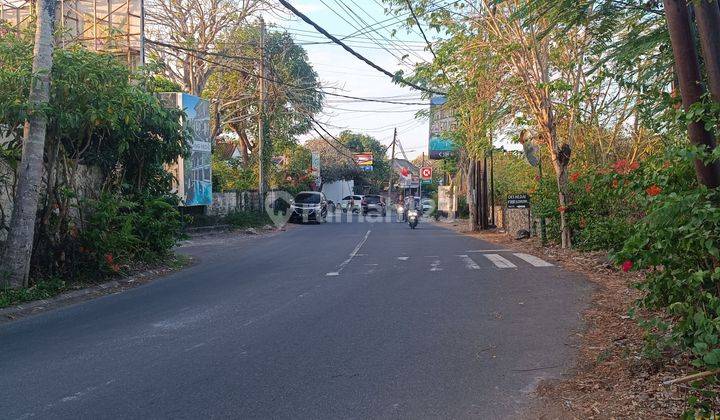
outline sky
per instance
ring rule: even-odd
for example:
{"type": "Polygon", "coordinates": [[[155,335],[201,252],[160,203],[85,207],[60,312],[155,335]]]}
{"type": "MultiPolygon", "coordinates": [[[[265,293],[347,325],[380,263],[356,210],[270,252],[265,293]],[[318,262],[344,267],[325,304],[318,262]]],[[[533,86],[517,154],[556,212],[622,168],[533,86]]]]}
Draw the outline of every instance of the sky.
{"type": "MultiPolygon", "coordinates": [[[[406,102],[426,102],[427,106],[415,106],[362,102],[330,96],[326,96],[325,109],[318,119],[334,136],[345,129],[371,135],[387,146],[391,143],[394,127],[398,128],[398,138],[409,159],[427,152],[429,125],[426,117],[415,118],[416,112],[429,109],[429,102],[422,98],[419,91],[393,83],[390,78],[369,66],[326,38],[311,26],[289,14],[265,16],[266,21],[293,34],[295,40],[306,49],[311,63],[317,72],[325,90],[336,93],[360,97],[384,98],[406,102]]],[[[431,52],[425,50],[425,43],[418,30],[408,32],[395,16],[385,14],[382,0],[293,0],[292,4],[311,19],[332,34],[341,38],[353,34],[345,40],[353,49],[383,68],[392,72],[403,69],[407,74],[411,72],[413,63],[432,60],[431,52]],[[358,29],[377,23],[377,31],[357,34],[358,29]],[[395,36],[390,33],[394,30],[398,31],[395,36]],[[403,59],[404,54],[410,57],[403,59]]],[[[398,149],[396,157],[403,157],[398,149]]]]}

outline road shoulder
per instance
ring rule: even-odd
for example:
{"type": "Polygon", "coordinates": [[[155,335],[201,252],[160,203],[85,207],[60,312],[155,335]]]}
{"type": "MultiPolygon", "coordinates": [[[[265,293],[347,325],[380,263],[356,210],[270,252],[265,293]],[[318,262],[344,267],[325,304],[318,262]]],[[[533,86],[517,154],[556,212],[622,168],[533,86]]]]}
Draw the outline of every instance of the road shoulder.
{"type": "Polygon", "coordinates": [[[553,261],[565,270],[583,275],[594,285],[589,307],[583,314],[585,329],[577,333],[579,346],[575,365],[564,379],[541,381],[535,392],[535,401],[525,416],[535,418],[678,418],[688,409],[687,400],[698,392],[688,385],[663,386],[662,382],[695,372],[683,354],[669,355],[661,360],[652,361],[643,355],[644,332],[628,314],[628,309],[643,295],[632,285],[642,279],[643,272],[622,273],[611,263],[606,252],[583,252],[561,249],[555,246],[542,247],[537,239],[517,240],[502,232],[468,232],[467,221],[458,220],[453,222],[438,222],[438,225],[460,233],[553,261]]]}
{"type": "Polygon", "coordinates": [[[286,230],[286,228],[276,229],[255,229],[208,231],[196,234],[191,234],[189,238],[180,242],[176,248],[176,254],[171,263],[160,265],[156,267],[140,269],[125,276],[117,278],[109,278],[104,281],[91,285],[83,285],[74,289],[66,291],[47,299],[30,301],[0,309],[0,325],[41,313],[77,304],[104,296],[123,292],[154,281],[176,272],[186,269],[202,262],[202,255],[194,255],[192,248],[196,246],[213,246],[223,243],[239,244],[257,239],[276,235],[286,230]]]}

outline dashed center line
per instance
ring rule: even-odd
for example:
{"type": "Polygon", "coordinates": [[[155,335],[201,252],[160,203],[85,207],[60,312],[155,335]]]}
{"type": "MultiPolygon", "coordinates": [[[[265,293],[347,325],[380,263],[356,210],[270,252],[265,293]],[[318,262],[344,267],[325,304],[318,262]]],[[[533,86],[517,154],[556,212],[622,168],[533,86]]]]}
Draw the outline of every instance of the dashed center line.
{"type": "Polygon", "coordinates": [[[350,263],[355,256],[357,256],[359,251],[367,240],[372,230],[368,230],[362,240],[361,240],[350,254],[348,259],[347,259],[340,264],[337,271],[331,272],[326,273],[326,276],[339,276],[340,272],[350,263]]]}

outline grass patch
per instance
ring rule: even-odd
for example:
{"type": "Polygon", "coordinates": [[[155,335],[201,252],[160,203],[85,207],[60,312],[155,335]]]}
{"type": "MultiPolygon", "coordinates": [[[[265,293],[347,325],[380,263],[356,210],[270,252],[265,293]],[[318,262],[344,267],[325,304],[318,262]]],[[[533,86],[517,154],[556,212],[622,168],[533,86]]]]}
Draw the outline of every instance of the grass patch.
{"type": "Polygon", "coordinates": [[[225,218],[226,223],[239,228],[261,227],[272,223],[272,221],[265,212],[237,211],[228,214],[225,218]]]}
{"type": "Polygon", "coordinates": [[[28,288],[14,289],[6,288],[0,289],[0,308],[16,305],[37,300],[48,299],[61,293],[67,289],[65,281],[58,279],[53,279],[42,281],[28,288]]]}

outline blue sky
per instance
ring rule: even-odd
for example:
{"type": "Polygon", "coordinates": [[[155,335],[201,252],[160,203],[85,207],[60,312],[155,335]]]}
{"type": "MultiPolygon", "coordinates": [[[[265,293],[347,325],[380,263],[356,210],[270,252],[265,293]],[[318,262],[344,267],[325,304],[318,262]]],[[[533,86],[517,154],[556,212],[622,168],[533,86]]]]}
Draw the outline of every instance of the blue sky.
{"type": "MultiPolygon", "coordinates": [[[[351,47],[380,66],[392,72],[402,69],[409,73],[414,62],[431,59],[431,54],[424,50],[424,42],[418,31],[408,32],[394,16],[386,15],[381,0],[295,0],[292,4],[332,34],[343,36],[355,34],[345,40],[351,47]],[[377,22],[382,22],[376,32],[356,35],[357,29],[377,22]],[[390,34],[393,29],[398,30],[395,38],[390,34]]],[[[290,15],[265,16],[268,22],[288,30],[307,51],[311,62],[327,90],[347,95],[363,97],[394,97],[401,101],[422,102],[420,92],[394,84],[389,78],[351,55],[340,47],[331,43],[309,25],[290,15]]],[[[346,99],[327,96],[326,109],[319,118],[331,133],[336,134],[345,128],[372,135],[384,144],[391,142],[394,127],[398,126],[398,137],[410,159],[427,151],[428,135],[428,122],[426,118],[415,118],[415,112],[428,106],[411,106],[350,101],[346,99]]]]}

